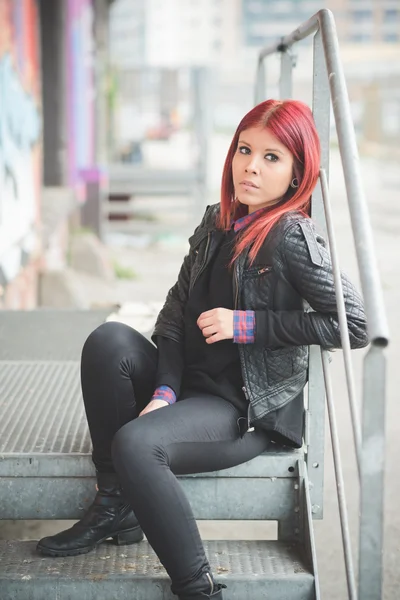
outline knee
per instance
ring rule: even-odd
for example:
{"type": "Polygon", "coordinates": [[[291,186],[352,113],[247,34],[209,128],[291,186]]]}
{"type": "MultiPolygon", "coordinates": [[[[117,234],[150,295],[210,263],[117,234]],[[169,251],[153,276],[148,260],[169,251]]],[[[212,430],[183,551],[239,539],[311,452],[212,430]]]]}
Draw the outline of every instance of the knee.
{"type": "Polygon", "coordinates": [[[114,436],[111,447],[111,451],[113,463],[117,471],[121,470],[126,471],[127,469],[131,472],[141,470],[146,471],[148,465],[155,460],[158,461],[166,461],[166,456],[165,451],[152,430],[151,425],[147,419],[139,417],[121,427],[114,436]]]}
{"type": "Polygon", "coordinates": [[[129,343],[131,344],[133,329],[123,323],[115,322],[106,322],[97,327],[88,337],[85,342],[82,351],[82,362],[101,353],[105,352],[114,356],[118,350],[124,350],[129,347],[129,343]]]}

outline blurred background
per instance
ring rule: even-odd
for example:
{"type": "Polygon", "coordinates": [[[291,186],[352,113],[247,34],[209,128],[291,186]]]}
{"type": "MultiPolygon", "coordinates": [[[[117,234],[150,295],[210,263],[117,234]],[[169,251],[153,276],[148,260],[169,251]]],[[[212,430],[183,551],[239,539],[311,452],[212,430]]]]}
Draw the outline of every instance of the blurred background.
{"type": "MultiPolygon", "coordinates": [[[[287,34],[321,8],[330,8],[335,15],[356,132],[362,157],[368,158],[384,176],[385,183],[393,183],[399,160],[400,107],[400,0],[39,0],[0,0],[0,306],[7,308],[31,308],[35,306],[85,305],[121,300],[115,288],[102,290],[100,280],[93,299],[79,274],[100,275],[101,280],[140,278],[140,265],[124,264],[125,258],[110,256],[110,248],[131,247],[146,248],[157,243],[184,246],[186,235],[208,203],[218,201],[222,165],[232,134],[243,115],[253,106],[256,60],[260,49],[287,34]],[[101,240],[108,247],[108,253],[97,243],[101,240]],[[80,260],[91,252],[94,256],[80,260]]],[[[294,97],[312,103],[312,37],[295,46],[294,97]]],[[[268,59],[266,97],[278,97],[279,58],[268,59]]],[[[157,299],[161,300],[165,290],[160,285],[157,299]]],[[[332,146],[335,151],[335,132],[332,124],[332,146]]]]}
{"type": "MultiPolygon", "coordinates": [[[[95,0],[0,0],[0,309],[109,307],[114,317],[142,330],[149,329],[169,287],[174,283],[189,237],[207,204],[217,202],[224,159],[237,124],[253,104],[258,51],[295,29],[321,8],[331,8],[335,17],[360,156],[360,167],[372,223],[393,342],[389,349],[388,434],[385,542],[385,600],[398,599],[400,580],[400,533],[398,461],[400,450],[398,393],[400,378],[398,344],[400,336],[400,281],[398,234],[400,223],[400,0],[95,0]]],[[[342,600],[346,592],[332,462],[327,452],[324,521],[315,523],[324,598],[342,600]]],[[[339,249],[345,271],[359,281],[336,136],[332,117],[330,172],[330,187],[339,249]]],[[[353,542],[357,546],[358,487],[349,419],[342,369],[336,356],[333,365],[353,542]]],[[[294,97],[311,104],[313,77],[312,37],[294,46],[294,97]]],[[[203,536],[246,539],[272,535],[265,523],[234,523],[201,524],[203,536]]],[[[37,537],[60,530],[63,523],[1,523],[0,538],[37,537]]],[[[267,62],[266,97],[278,97],[279,58],[271,57],[267,62]]],[[[360,377],[361,353],[356,353],[356,375],[360,377]]]]}

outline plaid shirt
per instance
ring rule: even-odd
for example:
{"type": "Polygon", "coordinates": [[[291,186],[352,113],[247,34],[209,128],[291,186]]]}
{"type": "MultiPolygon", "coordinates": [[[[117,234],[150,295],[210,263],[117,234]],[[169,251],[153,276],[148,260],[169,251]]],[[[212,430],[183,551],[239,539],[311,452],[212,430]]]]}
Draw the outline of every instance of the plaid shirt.
{"type": "Polygon", "coordinates": [[[252,222],[262,214],[266,209],[267,208],[263,207],[238,219],[235,221],[233,221],[231,225],[233,226],[235,232],[237,232],[241,230],[252,222]]]}
{"type": "Polygon", "coordinates": [[[255,312],[251,310],[234,310],[233,313],[233,339],[234,343],[247,344],[254,343],[255,339],[255,312]]]}
{"type": "Polygon", "coordinates": [[[163,385],[157,388],[153,394],[151,400],[162,400],[166,401],[170,405],[176,402],[176,394],[169,386],[163,385]]]}

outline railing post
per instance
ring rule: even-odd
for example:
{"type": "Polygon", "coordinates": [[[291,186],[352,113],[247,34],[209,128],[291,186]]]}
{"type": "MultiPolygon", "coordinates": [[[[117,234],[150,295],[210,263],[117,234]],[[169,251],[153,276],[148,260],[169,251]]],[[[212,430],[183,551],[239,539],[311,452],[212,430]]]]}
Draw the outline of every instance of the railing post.
{"type": "MultiPolygon", "coordinates": [[[[343,546],[345,561],[348,595],[350,600],[357,600],[357,594],[351,547],[350,534],[344,484],[342,463],[341,459],[336,414],[334,405],[332,383],[330,375],[328,353],[327,351],[321,349],[321,353],[324,373],[326,392],[326,399],[328,408],[332,447],[336,480],[338,503],[342,535],[343,546]]],[[[358,600],[364,600],[363,597],[358,600]]]]}
{"type": "Polygon", "coordinates": [[[197,154],[196,164],[197,178],[197,183],[194,198],[195,203],[193,216],[196,220],[203,214],[205,205],[208,197],[208,184],[209,142],[211,135],[212,118],[211,113],[213,86],[213,82],[211,72],[207,67],[194,67],[192,71],[193,111],[193,125],[197,154]]]}
{"type": "Polygon", "coordinates": [[[294,57],[290,51],[291,50],[285,50],[281,52],[281,66],[279,86],[279,95],[280,99],[287,99],[292,98],[293,93],[292,74],[294,63],[294,57]]]}
{"type": "MultiPolygon", "coordinates": [[[[308,438],[312,440],[307,452],[308,473],[312,486],[310,490],[314,519],[322,519],[323,515],[324,456],[325,433],[325,404],[322,400],[325,394],[325,390],[320,351],[318,347],[311,346],[310,351],[308,397],[308,438]]],[[[330,111],[330,94],[325,65],[320,31],[317,31],[314,37],[313,84],[313,98],[312,102],[314,118],[321,142],[321,167],[329,169],[330,111]]],[[[322,233],[326,236],[326,226],[321,184],[320,180],[313,194],[311,212],[313,219],[317,222],[322,233]]]]}
{"type": "MultiPolygon", "coordinates": [[[[313,84],[312,105],[313,115],[320,139],[321,147],[321,167],[325,172],[329,181],[330,128],[330,91],[324,56],[324,51],[320,29],[314,34],[313,53],[313,84]]],[[[323,204],[321,184],[319,183],[312,197],[312,217],[324,231],[324,236],[327,233],[325,221],[324,204],[323,204]]]]}
{"type": "Polygon", "coordinates": [[[255,91],[255,106],[265,100],[266,86],[266,75],[265,68],[266,70],[264,59],[260,58],[258,64],[257,69],[255,91]]]}
{"type": "Polygon", "coordinates": [[[360,497],[359,561],[359,582],[358,591],[360,600],[382,600],[382,573],[384,483],[385,425],[386,369],[386,359],[383,348],[371,346],[364,359],[363,388],[362,434],[360,497]]]}

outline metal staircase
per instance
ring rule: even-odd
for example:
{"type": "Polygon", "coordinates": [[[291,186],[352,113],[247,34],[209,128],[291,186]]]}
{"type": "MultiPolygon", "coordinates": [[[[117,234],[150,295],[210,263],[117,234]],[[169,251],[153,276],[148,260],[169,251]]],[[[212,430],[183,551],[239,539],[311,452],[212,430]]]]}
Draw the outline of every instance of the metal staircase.
{"type": "MultiPolygon", "coordinates": [[[[323,494],[325,396],[330,418],[350,599],[381,600],[383,464],[385,361],[383,351],[388,335],[369,222],[357,164],[357,152],[345,84],[339,59],[333,15],[323,9],[294,32],[260,54],[255,100],[265,99],[264,58],[278,51],[282,54],[281,97],[291,97],[292,47],[295,42],[314,34],[314,75],[313,108],[323,147],[320,184],[313,198],[313,216],[326,230],[333,259],[350,402],[352,407],[361,489],[359,567],[358,593],[351,560],[343,484],[327,353],[311,347],[309,383],[305,392],[305,421],[304,444],[301,450],[284,449],[272,444],[268,452],[245,464],[219,472],[179,477],[198,519],[277,520],[279,539],[266,541],[226,541],[204,542],[215,576],[228,585],[225,596],[229,600],[319,600],[320,595],[312,519],[322,518],[323,494]],[[333,103],[372,346],[364,359],[363,419],[361,429],[355,397],[334,236],[332,226],[327,185],[330,95],[333,103]]],[[[106,311],[54,311],[40,310],[27,313],[0,312],[0,519],[78,519],[95,494],[93,466],[90,459],[90,445],[79,384],[80,349],[89,332],[106,319],[106,311]]],[[[172,599],[168,577],[147,542],[122,548],[106,543],[89,555],[54,559],[35,554],[35,542],[1,541],[0,546],[0,596],[2,600],[163,600],[172,599]]]]}

